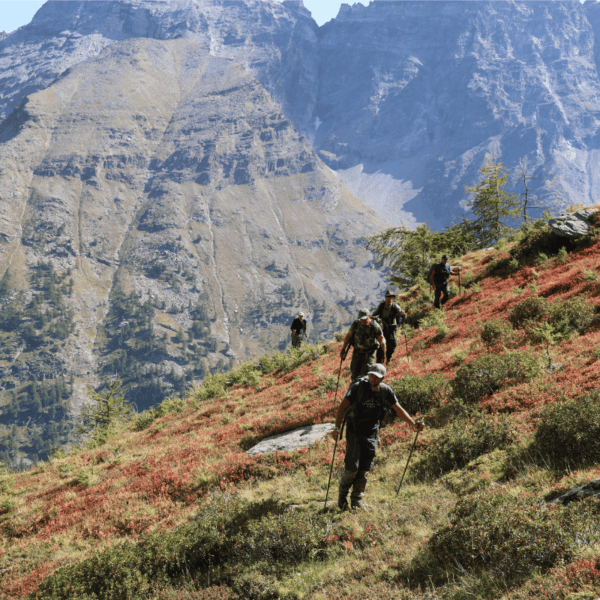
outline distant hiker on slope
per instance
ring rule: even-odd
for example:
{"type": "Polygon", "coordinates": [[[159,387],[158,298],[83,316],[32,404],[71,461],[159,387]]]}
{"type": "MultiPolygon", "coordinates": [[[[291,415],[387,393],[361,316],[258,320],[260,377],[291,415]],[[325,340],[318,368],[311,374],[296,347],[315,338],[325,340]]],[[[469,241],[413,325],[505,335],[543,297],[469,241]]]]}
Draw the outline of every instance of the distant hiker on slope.
{"type": "MultiPolygon", "coordinates": [[[[385,361],[388,365],[395,350],[397,342],[396,335],[398,326],[406,316],[405,312],[395,301],[396,296],[391,290],[387,290],[385,296],[385,301],[381,303],[373,313],[373,317],[379,317],[381,320],[383,332],[386,342],[386,348],[385,361]]],[[[384,363],[384,349],[380,347],[377,351],[377,363],[384,363]]]]}
{"type": "Polygon", "coordinates": [[[336,428],[331,434],[336,441],[346,412],[346,435],[347,443],[344,464],[345,468],[341,476],[339,488],[338,507],[342,510],[348,510],[347,495],[352,487],[351,508],[361,508],[369,473],[372,467],[376,453],[380,423],[388,408],[392,408],[399,417],[416,430],[422,431],[425,426],[421,423],[416,423],[400,405],[392,389],[382,381],[386,373],[385,367],[380,364],[373,364],[369,370],[368,376],[362,377],[352,384],[338,409],[336,417],[336,428]]]}
{"type": "Polygon", "coordinates": [[[439,309],[449,300],[449,293],[448,278],[455,272],[454,269],[461,271],[459,266],[453,267],[447,263],[448,261],[448,255],[444,254],[441,259],[441,262],[434,264],[430,272],[430,281],[435,288],[434,297],[434,307],[439,309]],[[441,301],[439,300],[442,295],[441,301]]]}
{"type": "Polygon", "coordinates": [[[380,345],[383,346],[384,354],[386,349],[386,344],[381,327],[371,319],[370,313],[366,310],[362,310],[359,319],[353,322],[344,340],[340,354],[343,361],[347,352],[346,348],[352,340],[354,347],[350,368],[353,381],[367,374],[370,366],[376,362],[376,353],[380,345]]]}
{"type": "Polygon", "coordinates": [[[296,318],[292,321],[291,327],[292,347],[297,348],[301,347],[303,336],[306,338],[306,328],[307,324],[304,318],[304,313],[300,312],[296,318]]]}

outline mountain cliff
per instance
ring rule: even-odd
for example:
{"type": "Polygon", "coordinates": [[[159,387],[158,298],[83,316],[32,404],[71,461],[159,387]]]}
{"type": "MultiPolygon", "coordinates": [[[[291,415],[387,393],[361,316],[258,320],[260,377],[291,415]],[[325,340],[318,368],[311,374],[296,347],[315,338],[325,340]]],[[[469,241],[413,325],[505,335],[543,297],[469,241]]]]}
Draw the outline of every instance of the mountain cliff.
{"type": "Polygon", "coordinates": [[[2,311],[4,409],[2,417],[13,461],[19,453],[19,426],[40,430],[39,454],[45,455],[51,443],[68,439],[69,425],[57,434],[48,423],[68,417],[86,397],[86,387],[119,375],[125,379],[128,397],[141,410],[199,380],[212,370],[289,343],[289,323],[300,308],[309,312],[309,335],[318,339],[351,320],[358,306],[356,297],[373,299],[382,276],[368,267],[370,259],[358,238],[382,227],[384,223],[346,190],[287,119],[262,85],[237,61],[216,57],[189,38],[161,41],[139,38],[113,43],[96,56],[67,69],[52,85],[31,95],[0,126],[0,240],[0,262],[4,267],[2,311]]]}
{"type": "MultiPolygon", "coordinates": [[[[539,204],[554,211],[571,203],[593,204],[600,194],[595,173],[599,167],[600,82],[597,65],[596,3],[558,2],[392,2],[375,0],[368,7],[343,5],[337,18],[319,29],[320,85],[315,114],[317,126],[314,143],[320,154],[354,192],[384,215],[412,224],[424,220],[439,229],[463,215],[464,185],[473,185],[486,153],[493,151],[516,178],[520,159],[533,182],[539,204]]],[[[514,190],[523,193],[524,186],[514,183],[514,190]]]]}

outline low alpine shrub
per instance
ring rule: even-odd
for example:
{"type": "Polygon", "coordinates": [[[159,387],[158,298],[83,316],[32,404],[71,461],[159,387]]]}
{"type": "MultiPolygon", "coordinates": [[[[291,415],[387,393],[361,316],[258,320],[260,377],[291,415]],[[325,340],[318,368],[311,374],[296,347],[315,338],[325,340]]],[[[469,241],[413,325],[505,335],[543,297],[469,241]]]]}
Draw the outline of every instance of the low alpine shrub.
{"type": "MultiPolygon", "coordinates": [[[[509,491],[502,489],[488,490],[461,498],[450,515],[450,524],[434,534],[429,543],[426,558],[437,566],[439,574],[461,570],[485,571],[508,581],[523,578],[535,570],[546,571],[558,563],[568,561],[575,553],[577,542],[593,539],[598,510],[598,502],[574,503],[567,508],[541,504],[529,494],[511,495],[509,491]]],[[[421,565],[425,562],[422,556],[421,565]]]]}
{"type": "Polygon", "coordinates": [[[536,452],[559,468],[573,467],[577,465],[594,464],[600,462],[600,391],[595,391],[589,395],[582,396],[575,400],[551,404],[542,411],[541,418],[536,431],[532,447],[536,452]]]}
{"type": "Polygon", "coordinates": [[[509,319],[515,328],[525,328],[546,319],[550,314],[550,308],[549,303],[545,298],[536,296],[531,296],[517,303],[513,308],[509,310],[509,319]]]}
{"type": "Polygon", "coordinates": [[[541,373],[540,358],[531,352],[509,351],[503,354],[488,353],[480,356],[462,365],[457,371],[452,386],[454,394],[466,402],[474,402],[493,393],[505,385],[520,383],[528,380],[541,373]]]}
{"type": "Polygon", "coordinates": [[[433,407],[440,404],[441,400],[446,399],[450,390],[449,380],[444,375],[438,374],[428,373],[422,376],[412,375],[407,375],[397,380],[389,383],[397,397],[400,404],[409,414],[422,413],[427,411],[433,407]]]}
{"type": "Polygon", "coordinates": [[[518,243],[510,251],[510,255],[522,264],[531,264],[537,261],[542,254],[547,258],[558,254],[562,247],[569,252],[575,247],[574,243],[560,236],[550,229],[544,222],[540,220],[535,223],[532,229],[523,235],[518,243]]]}
{"type": "Polygon", "coordinates": [[[501,319],[491,319],[482,324],[481,334],[481,338],[488,348],[489,349],[499,346],[502,347],[513,347],[518,344],[519,337],[509,323],[501,319]]]}
{"type": "Polygon", "coordinates": [[[438,476],[456,469],[462,468],[475,459],[491,452],[496,449],[507,447],[515,442],[515,433],[509,418],[501,414],[497,419],[493,419],[489,416],[477,412],[471,418],[454,421],[448,424],[431,445],[421,460],[417,462],[413,470],[413,475],[418,479],[438,476]]]}
{"type": "Polygon", "coordinates": [[[202,508],[194,521],[168,533],[157,533],[138,543],[127,542],[94,555],[80,563],[60,569],[40,585],[32,598],[52,600],[79,598],[122,600],[151,597],[154,590],[163,588],[189,574],[208,575],[213,586],[223,582],[242,565],[268,563],[270,572],[275,574],[322,551],[324,531],[328,520],[325,515],[296,511],[286,511],[274,500],[252,503],[234,495],[214,494],[202,508]]]}
{"type": "Polygon", "coordinates": [[[596,318],[594,305],[593,305],[580,295],[551,305],[551,310],[550,321],[555,331],[560,337],[565,338],[575,333],[581,334],[586,332],[592,325],[596,318]]]}

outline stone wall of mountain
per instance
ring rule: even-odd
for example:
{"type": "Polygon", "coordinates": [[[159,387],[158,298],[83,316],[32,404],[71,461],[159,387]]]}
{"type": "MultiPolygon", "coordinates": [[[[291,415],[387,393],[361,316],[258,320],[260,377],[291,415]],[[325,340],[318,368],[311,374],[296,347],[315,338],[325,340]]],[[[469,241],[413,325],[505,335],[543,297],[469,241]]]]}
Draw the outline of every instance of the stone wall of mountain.
{"type": "Polygon", "coordinates": [[[28,95],[0,126],[0,260],[3,275],[0,287],[0,367],[2,375],[1,458],[14,465],[20,455],[33,460],[72,438],[72,421],[90,385],[98,386],[118,375],[124,380],[128,398],[143,410],[199,381],[213,370],[289,346],[291,320],[300,309],[308,314],[310,340],[329,339],[352,320],[362,303],[374,303],[381,296],[383,281],[359,238],[385,226],[377,215],[349,193],[298,132],[260,82],[238,61],[214,56],[194,40],[182,37],[164,41],[136,37],[113,43],[96,55],[71,67],[46,88],[28,95]]]}
{"type": "Polygon", "coordinates": [[[466,197],[463,186],[475,183],[486,153],[493,152],[516,177],[520,159],[534,180],[530,183],[536,190],[537,204],[556,210],[572,203],[594,204],[600,196],[597,173],[599,169],[600,80],[598,76],[598,5],[594,2],[582,5],[577,1],[388,2],[375,0],[368,7],[343,5],[338,17],[319,29],[320,85],[315,114],[317,121],[314,144],[324,159],[356,194],[381,212],[410,223],[425,221],[438,228],[460,218],[466,197]]]}

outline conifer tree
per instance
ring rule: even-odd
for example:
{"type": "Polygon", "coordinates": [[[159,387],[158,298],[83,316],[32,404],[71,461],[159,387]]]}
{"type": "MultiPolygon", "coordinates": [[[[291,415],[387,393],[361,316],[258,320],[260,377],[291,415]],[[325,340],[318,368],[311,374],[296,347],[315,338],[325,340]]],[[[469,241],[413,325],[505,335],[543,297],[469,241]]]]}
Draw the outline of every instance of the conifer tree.
{"type": "Polygon", "coordinates": [[[470,229],[481,248],[494,245],[502,236],[513,230],[510,226],[506,225],[505,221],[512,218],[516,218],[520,210],[518,195],[508,192],[504,190],[508,177],[502,164],[497,161],[495,156],[487,157],[485,163],[481,170],[482,180],[474,186],[465,186],[466,191],[473,196],[469,209],[475,215],[476,219],[470,222],[470,229]]]}
{"type": "Polygon", "coordinates": [[[118,431],[121,427],[132,419],[134,415],[134,411],[130,404],[126,402],[122,390],[122,383],[118,378],[109,384],[109,388],[105,396],[91,390],[91,402],[83,407],[81,413],[81,422],[77,428],[78,434],[90,435],[90,441],[94,446],[103,443],[111,433],[118,431]]]}

